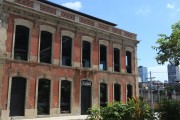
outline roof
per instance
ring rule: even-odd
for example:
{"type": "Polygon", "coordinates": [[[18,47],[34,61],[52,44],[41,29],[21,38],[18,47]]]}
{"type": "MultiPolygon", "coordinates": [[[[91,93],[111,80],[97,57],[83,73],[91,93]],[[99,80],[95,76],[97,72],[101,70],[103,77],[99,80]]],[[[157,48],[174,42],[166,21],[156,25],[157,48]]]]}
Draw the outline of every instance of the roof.
{"type": "Polygon", "coordinates": [[[60,8],[64,10],[66,10],[73,13],[86,17],[91,19],[96,20],[103,23],[113,26],[117,26],[117,24],[103,20],[93,16],[89,15],[86,14],[72,9],[59,5],[54,3],[47,0],[36,0],[42,2],[49,5],[60,8]]]}

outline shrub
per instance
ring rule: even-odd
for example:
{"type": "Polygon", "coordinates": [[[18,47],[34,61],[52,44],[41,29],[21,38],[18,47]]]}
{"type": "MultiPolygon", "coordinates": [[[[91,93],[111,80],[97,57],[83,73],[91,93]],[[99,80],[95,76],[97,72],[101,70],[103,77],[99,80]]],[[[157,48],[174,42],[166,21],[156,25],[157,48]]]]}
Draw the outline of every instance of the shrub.
{"type": "Polygon", "coordinates": [[[110,104],[106,107],[102,108],[101,109],[101,115],[104,120],[126,120],[124,119],[128,120],[132,119],[132,114],[131,114],[133,111],[133,109],[129,107],[127,106],[129,105],[124,105],[118,102],[114,102],[116,103],[110,104]]]}
{"type": "Polygon", "coordinates": [[[164,99],[160,101],[158,111],[159,109],[159,116],[158,116],[160,120],[180,120],[180,101],[171,99],[172,100],[164,99]]]}
{"type": "Polygon", "coordinates": [[[131,98],[133,99],[129,99],[128,104],[122,104],[119,102],[114,102],[113,104],[109,104],[107,105],[109,106],[98,109],[100,108],[95,108],[90,109],[90,115],[88,117],[89,120],[121,120],[152,120],[150,119],[155,120],[150,116],[152,116],[150,108],[148,104],[143,101],[138,99],[139,98],[131,98]]]}
{"type": "Polygon", "coordinates": [[[102,120],[102,118],[100,112],[100,108],[90,108],[89,110],[90,114],[89,114],[87,119],[90,120],[102,120]]]}
{"type": "Polygon", "coordinates": [[[128,105],[129,107],[133,108],[133,110],[132,115],[133,113],[133,119],[131,120],[146,120],[144,119],[149,120],[153,119],[153,120],[156,118],[153,118],[153,115],[149,106],[145,101],[138,99],[138,97],[130,99],[129,98],[128,105]]]}

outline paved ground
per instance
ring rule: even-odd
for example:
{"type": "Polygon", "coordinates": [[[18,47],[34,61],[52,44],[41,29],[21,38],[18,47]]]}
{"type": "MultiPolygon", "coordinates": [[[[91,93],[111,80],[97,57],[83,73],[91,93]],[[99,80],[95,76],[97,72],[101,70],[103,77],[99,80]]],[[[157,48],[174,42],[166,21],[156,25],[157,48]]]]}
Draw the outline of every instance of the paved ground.
{"type": "Polygon", "coordinates": [[[10,120],[86,120],[87,116],[88,115],[77,115],[75,116],[66,116],[52,117],[48,117],[38,118],[30,119],[16,118],[15,117],[10,120]]]}

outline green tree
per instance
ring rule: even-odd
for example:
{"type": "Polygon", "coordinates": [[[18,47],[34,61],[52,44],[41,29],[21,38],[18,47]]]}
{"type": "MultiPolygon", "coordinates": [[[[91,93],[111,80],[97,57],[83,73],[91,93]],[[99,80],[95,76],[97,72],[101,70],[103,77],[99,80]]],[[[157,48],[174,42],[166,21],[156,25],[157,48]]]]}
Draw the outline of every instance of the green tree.
{"type": "Polygon", "coordinates": [[[171,63],[175,64],[176,66],[179,65],[180,57],[180,21],[179,21],[174,24],[173,24],[171,28],[172,28],[172,32],[169,36],[165,34],[160,34],[157,36],[161,37],[155,42],[160,46],[152,46],[153,49],[157,51],[157,54],[156,59],[159,65],[160,64],[164,64],[164,63],[169,61],[171,63]]]}
{"type": "Polygon", "coordinates": [[[171,99],[173,100],[163,99],[162,99],[159,104],[159,109],[158,107],[159,111],[159,120],[180,120],[180,101],[176,100],[171,99]]]}

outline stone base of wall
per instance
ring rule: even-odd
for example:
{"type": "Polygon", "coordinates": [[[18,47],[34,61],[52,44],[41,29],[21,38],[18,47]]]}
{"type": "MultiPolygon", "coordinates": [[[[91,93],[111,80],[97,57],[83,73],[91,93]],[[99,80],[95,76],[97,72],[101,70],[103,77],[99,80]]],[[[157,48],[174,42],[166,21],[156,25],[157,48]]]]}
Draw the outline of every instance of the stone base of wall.
{"type": "Polygon", "coordinates": [[[37,109],[25,109],[25,118],[31,119],[29,118],[35,118],[37,115],[37,109]]]}
{"type": "Polygon", "coordinates": [[[53,64],[58,65],[59,67],[60,61],[58,59],[54,59],[53,64]]]}
{"type": "Polygon", "coordinates": [[[10,111],[8,110],[2,110],[1,113],[1,120],[9,120],[10,119],[9,116],[10,111]]]}
{"type": "Polygon", "coordinates": [[[122,74],[123,73],[126,73],[126,69],[121,69],[122,74]]]}
{"type": "Polygon", "coordinates": [[[59,116],[60,114],[60,109],[58,108],[51,108],[50,111],[50,115],[53,116],[59,116]]]}

